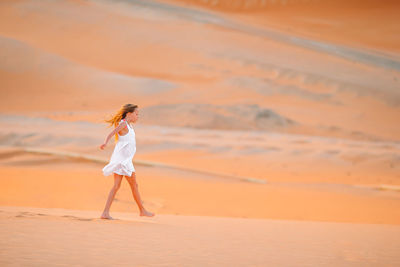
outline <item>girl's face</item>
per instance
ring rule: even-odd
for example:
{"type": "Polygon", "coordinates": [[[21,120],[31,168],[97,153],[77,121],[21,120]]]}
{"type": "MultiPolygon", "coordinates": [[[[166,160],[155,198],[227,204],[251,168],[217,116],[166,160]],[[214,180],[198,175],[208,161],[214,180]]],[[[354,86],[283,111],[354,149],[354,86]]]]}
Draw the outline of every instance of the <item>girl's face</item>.
{"type": "Polygon", "coordinates": [[[126,115],[127,120],[130,122],[132,122],[134,123],[138,120],[139,116],[139,112],[137,107],[134,112],[128,112],[126,115]]]}

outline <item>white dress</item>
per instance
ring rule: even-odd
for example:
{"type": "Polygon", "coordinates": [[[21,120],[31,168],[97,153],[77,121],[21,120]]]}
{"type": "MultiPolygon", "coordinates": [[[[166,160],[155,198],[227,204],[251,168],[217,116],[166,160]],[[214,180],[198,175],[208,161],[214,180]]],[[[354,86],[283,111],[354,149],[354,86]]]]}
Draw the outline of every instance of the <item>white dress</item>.
{"type": "MultiPolygon", "coordinates": [[[[126,123],[128,129],[128,133],[122,136],[118,134],[118,140],[116,144],[109,163],[102,169],[104,176],[108,176],[114,173],[121,175],[127,176],[131,176],[135,170],[132,161],[136,151],[136,145],[135,134],[134,129],[130,127],[130,124],[126,123]]],[[[124,121],[126,120],[121,120],[120,123],[124,121]]]]}

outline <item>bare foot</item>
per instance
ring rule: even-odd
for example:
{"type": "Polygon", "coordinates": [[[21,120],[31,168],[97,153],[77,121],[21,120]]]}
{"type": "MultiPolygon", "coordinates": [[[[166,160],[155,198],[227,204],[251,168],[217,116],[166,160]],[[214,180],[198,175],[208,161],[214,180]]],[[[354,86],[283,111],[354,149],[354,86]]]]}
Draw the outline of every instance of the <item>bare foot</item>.
{"type": "Polygon", "coordinates": [[[102,214],[100,218],[103,219],[115,220],[114,219],[114,218],[107,214],[102,214]]]}
{"type": "Polygon", "coordinates": [[[140,216],[144,216],[151,217],[155,215],[154,213],[144,210],[140,212],[140,216]]]}

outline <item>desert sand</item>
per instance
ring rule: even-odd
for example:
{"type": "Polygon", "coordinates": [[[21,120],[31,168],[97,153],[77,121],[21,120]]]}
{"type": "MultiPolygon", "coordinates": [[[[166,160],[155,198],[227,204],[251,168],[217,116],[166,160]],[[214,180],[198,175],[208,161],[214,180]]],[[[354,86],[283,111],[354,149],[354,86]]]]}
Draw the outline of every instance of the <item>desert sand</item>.
{"type": "Polygon", "coordinates": [[[97,212],[66,209],[52,209],[17,207],[2,207],[0,214],[0,232],[2,236],[1,243],[2,248],[0,262],[4,266],[31,265],[52,266],[217,266],[315,266],[395,266],[399,264],[398,251],[400,228],[388,225],[307,222],[260,219],[237,219],[202,216],[160,215],[150,219],[143,219],[129,213],[115,213],[119,220],[109,221],[96,218],[97,212]]]}
{"type": "Polygon", "coordinates": [[[0,2],[0,265],[5,266],[290,266],[398,266],[400,246],[400,41],[398,35],[400,5],[395,1],[206,1],[76,1],[68,0],[52,1],[9,0],[0,2]],[[112,221],[98,219],[113,181],[112,177],[103,177],[101,170],[112,154],[112,142],[104,152],[98,148],[110,130],[103,121],[125,103],[139,104],[141,117],[136,125],[137,151],[134,160],[140,192],[145,206],[157,215],[152,218],[140,217],[128,185],[124,180],[111,209],[112,221]]]}

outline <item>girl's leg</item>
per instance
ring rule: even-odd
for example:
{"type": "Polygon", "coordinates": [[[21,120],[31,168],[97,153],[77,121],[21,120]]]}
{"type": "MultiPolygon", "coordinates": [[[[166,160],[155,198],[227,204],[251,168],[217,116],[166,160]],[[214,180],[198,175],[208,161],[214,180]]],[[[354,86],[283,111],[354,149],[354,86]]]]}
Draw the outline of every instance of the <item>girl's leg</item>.
{"type": "Polygon", "coordinates": [[[138,187],[136,180],[135,172],[133,172],[131,176],[125,176],[131,188],[132,194],[139,208],[140,212],[140,216],[147,216],[149,217],[154,216],[154,213],[147,211],[144,207],[141,199],[139,194],[138,187]]]}
{"type": "Polygon", "coordinates": [[[120,186],[123,176],[118,174],[114,173],[114,185],[112,189],[110,190],[106,204],[103,212],[101,216],[102,219],[114,219],[109,215],[109,211],[112,203],[117,192],[120,187],[120,186]]]}

